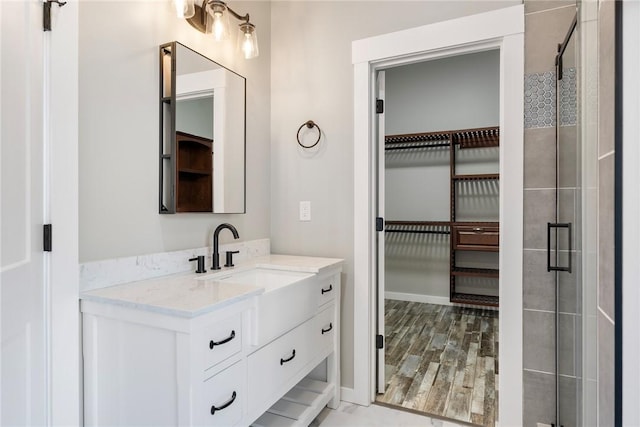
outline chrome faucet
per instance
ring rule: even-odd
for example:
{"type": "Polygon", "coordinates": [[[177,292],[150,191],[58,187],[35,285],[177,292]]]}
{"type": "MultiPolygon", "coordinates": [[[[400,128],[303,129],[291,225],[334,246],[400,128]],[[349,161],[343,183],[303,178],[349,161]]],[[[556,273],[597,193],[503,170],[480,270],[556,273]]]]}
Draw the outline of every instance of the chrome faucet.
{"type": "Polygon", "coordinates": [[[237,229],[232,225],[228,223],[223,223],[218,226],[215,230],[213,234],[213,246],[212,265],[211,270],[217,270],[221,269],[219,262],[219,242],[218,244],[219,237],[219,233],[224,229],[228,229],[232,232],[234,239],[238,239],[239,235],[237,229]]]}

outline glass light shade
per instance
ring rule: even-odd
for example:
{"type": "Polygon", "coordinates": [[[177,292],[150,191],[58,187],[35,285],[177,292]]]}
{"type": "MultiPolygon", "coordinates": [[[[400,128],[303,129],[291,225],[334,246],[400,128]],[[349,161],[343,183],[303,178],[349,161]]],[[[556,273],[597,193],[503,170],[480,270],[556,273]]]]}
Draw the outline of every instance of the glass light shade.
{"type": "Polygon", "coordinates": [[[178,18],[183,19],[192,18],[195,14],[195,0],[172,0],[172,4],[178,18]]]}
{"type": "Polygon", "coordinates": [[[238,46],[241,51],[246,59],[250,59],[258,56],[259,52],[257,34],[255,27],[253,24],[247,22],[239,25],[240,29],[238,40],[238,46]]]}
{"type": "Polygon", "coordinates": [[[218,4],[212,4],[208,10],[210,18],[208,20],[208,28],[210,25],[211,32],[215,41],[228,40],[230,36],[229,23],[229,18],[224,5],[218,4]]]}

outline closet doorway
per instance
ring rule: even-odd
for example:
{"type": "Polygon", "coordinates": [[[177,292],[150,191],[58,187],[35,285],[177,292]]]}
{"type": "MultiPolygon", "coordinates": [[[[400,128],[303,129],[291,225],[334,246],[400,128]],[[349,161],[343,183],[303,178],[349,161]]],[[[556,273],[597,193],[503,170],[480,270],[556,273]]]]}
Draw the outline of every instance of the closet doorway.
{"type": "Polygon", "coordinates": [[[382,346],[378,351],[376,402],[383,404],[477,425],[494,426],[498,419],[498,360],[500,184],[500,50],[494,49],[387,68],[377,72],[378,165],[377,211],[378,221],[378,332],[382,346]]]}

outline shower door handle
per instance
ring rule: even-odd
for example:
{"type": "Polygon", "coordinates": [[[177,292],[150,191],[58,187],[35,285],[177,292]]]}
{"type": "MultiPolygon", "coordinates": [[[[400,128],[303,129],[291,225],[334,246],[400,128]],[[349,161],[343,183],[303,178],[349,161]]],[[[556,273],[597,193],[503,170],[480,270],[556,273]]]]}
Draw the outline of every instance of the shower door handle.
{"type": "MultiPolygon", "coordinates": [[[[572,257],[572,223],[547,223],[547,272],[555,271],[572,272],[572,265],[571,261],[572,257]],[[567,266],[551,266],[551,231],[554,227],[557,231],[557,229],[562,228],[566,228],[568,232],[568,261],[567,266]]],[[[556,248],[556,252],[559,250],[556,248]]]]}

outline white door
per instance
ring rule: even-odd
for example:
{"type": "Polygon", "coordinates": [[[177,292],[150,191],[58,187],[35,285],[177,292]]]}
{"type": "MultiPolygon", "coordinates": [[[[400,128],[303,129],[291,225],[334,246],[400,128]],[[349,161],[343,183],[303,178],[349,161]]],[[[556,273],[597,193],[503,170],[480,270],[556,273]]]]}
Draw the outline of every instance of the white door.
{"type": "Polygon", "coordinates": [[[385,393],[385,351],[384,347],[385,327],[385,284],[384,280],[385,276],[385,238],[384,225],[385,189],[384,185],[385,169],[385,120],[384,109],[385,87],[385,71],[378,71],[377,76],[377,85],[376,108],[378,110],[378,103],[382,104],[381,112],[377,114],[377,181],[378,185],[377,192],[377,214],[378,220],[383,222],[377,225],[377,328],[376,344],[382,335],[383,347],[377,349],[377,393],[385,393]]]}
{"type": "Polygon", "coordinates": [[[47,361],[45,287],[48,257],[43,251],[44,202],[45,198],[43,128],[43,55],[42,2],[34,0],[22,1],[0,1],[0,250],[0,425],[7,426],[21,425],[35,426],[47,424],[48,405],[47,390],[47,361]]]}

